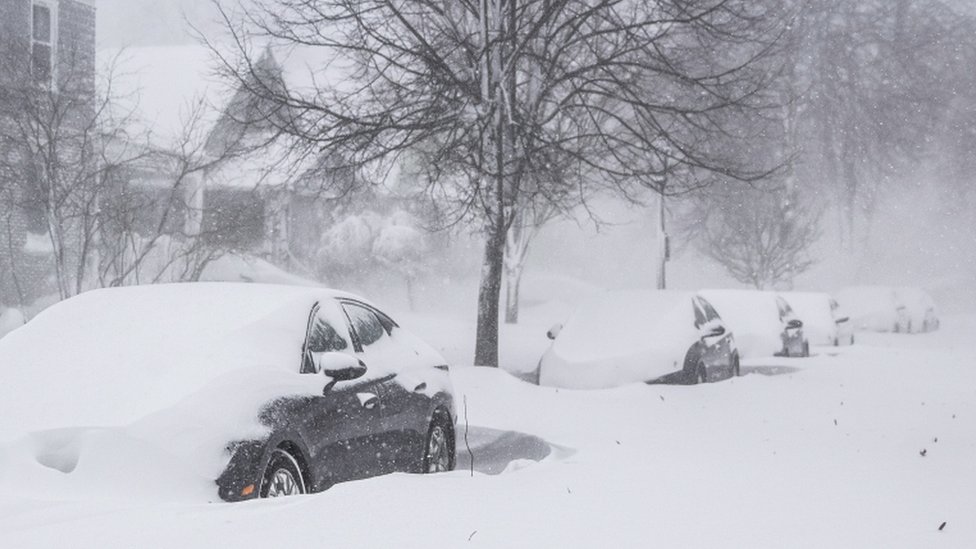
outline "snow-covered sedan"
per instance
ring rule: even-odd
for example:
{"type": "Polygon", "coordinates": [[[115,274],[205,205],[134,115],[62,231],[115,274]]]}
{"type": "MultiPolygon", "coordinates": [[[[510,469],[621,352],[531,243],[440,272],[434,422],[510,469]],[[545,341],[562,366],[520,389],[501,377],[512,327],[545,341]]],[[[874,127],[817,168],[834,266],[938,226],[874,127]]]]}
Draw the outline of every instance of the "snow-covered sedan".
{"type": "Polygon", "coordinates": [[[912,331],[912,316],[905,302],[894,287],[882,286],[859,286],[843,288],[834,295],[840,305],[850,316],[854,329],[866,331],[904,333],[912,331]]]}
{"type": "Polygon", "coordinates": [[[780,292],[780,297],[784,298],[803,322],[803,330],[808,341],[812,342],[816,345],[826,345],[837,346],[841,344],[847,345],[853,343],[853,333],[850,327],[849,318],[842,316],[839,305],[828,293],[812,292],[780,292]]]}
{"type": "MultiPolygon", "coordinates": [[[[323,289],[242,284],[202,283],[135,287],[91,291],[54,306],[0,341],[0,431],[7,440],[0,449],[0,471],[26,467],[24,474],[42,480],[45,467],[76,483],[87,475],[102,475],[90,487],[113,482],[103,472],[114,469],[132,487],[151,478],[178,478],[230,501],[314,492],[338,482],[396,471],[430,472],[453,469],[455,410],[447,365],[441,356],[368,301],[347,293],[323,289]]],[[[165,482],[164,492],[173,492],[177,483],[165,482]]]]}
{"type": "Polygon", "coordinates": [[[783,346],[778,355],[788,357],[810,357],[810,346],[805,331],[805,323],[796,313],[788,302],[781,295],[775,295],[775,301],[777,306],[780,322],[783,328],[780,334],[783,346]]]}
{"type": "Polygon", "coordinates": [[[940,321],[937,314],[935,302],[925,290],[915,287],[900,287],[895,290],[899,298],[906,308],[908,317],[907,333],[925,333],[938,330],[940,326],[940,321]]]}
{"type": "Polygon", "coordinates": [[[715,309],[701,296],[687,292],[633,290],[603,293],[581,304],[565,324],[553,327],[547,335],[554,341],[539,363],[539,385],[583,389],[607,388],[634,382],[674,382],[691,384],[739,375],[739,358],[734,337],[727,329],[715,309]]]}
{"type": "Polygon", "coordinates": [[[701,290],[701,295],[712,303],[736,338],[742,358],[756,358],[778,356],[807,356],[809,347],[803,334],[803,323],[786,303],[774,293],[754,290],[720,289],[701,290]]]}

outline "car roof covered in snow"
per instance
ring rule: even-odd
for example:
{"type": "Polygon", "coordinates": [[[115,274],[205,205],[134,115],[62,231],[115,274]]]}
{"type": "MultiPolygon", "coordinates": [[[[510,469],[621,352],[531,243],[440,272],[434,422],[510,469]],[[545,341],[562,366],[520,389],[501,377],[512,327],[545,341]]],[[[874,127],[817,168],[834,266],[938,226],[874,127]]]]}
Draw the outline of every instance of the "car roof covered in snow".
{"type": "Polygon", "coordinates": [[[642,290],[625,290],[601,293],[583,302],[568,320],[555,343],[561,354],[583,360],[611,355],[627,355],[633,350],[669,344],[672,339],[670,335],[687,332],[694,329],[694,311],[691,299],[696,295],[691,292],[642,290]]]}
{"type": "Polygon", "coordinates": [[[236,283],[188,283],[92,290],[53,306],[0,341],[0,430],[33,430],[63,426],[67,424],[101,426],[123,424],[173,404],[216,379],[242,370],[299,372],[308,316],[315,302],[332,297],[356,297],[345,293],[327,289],[236,283]]]}

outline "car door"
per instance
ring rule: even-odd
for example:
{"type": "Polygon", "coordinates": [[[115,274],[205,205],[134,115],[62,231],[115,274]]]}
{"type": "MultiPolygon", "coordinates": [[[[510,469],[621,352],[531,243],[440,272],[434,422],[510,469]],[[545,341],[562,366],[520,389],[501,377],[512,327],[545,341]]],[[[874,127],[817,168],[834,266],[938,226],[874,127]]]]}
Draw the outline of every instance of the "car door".
{"type": "Polygon", "coordinates": [[[381,473],[403,470],[401,456],[411,444],[410,437],[405,434],[416,430],[419,414],[426,414],[426,409],[417,412],[422,400],[426,400],[418,389],[423,389],[421,381],[408,388],[404,384],[412,383],[413,378],[404,371],[410,358],[409,350],[392,337],[397,326],[389,317],[369,305],[351,300],[344,300],[341,305],[349,320],[357,350],[368,368],[375,370],[378,381],[375,387],[379,400],[379,409],[377,415],[378,427],[373,440],[373,454],[376,470],[381,473]]]}
{"type": "MultiPolygon", "coordinates": [[[[306,443],[313,455],[311,467],[315,472],[315,477],[329,479],[334,482],[367,477],[376,472],[375,440],[380,429],[379,412],[379,385],[383,382],[375,372],[370,372],[368,368],[361,378],[349,381],[329,382],[327,377],[323,394],[313,398],[305,413],[306,443]]],[[[336,302],[325,300],[315,305],[310,315],[306,339],[302,354],[302,372],[312,375],[320,375],[314,362],[315,353],[335,352],[359,355],[355,339],[349,328],[348,321],[336,302]]]]}

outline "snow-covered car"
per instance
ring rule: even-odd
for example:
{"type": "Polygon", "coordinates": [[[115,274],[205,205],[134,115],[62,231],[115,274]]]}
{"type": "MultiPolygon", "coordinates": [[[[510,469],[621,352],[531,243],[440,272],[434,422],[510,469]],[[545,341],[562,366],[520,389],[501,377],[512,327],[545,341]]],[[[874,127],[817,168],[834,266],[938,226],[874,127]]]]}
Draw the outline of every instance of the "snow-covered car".
{"type": "Polygon", "coordinates": [[[850,316],[847,312],[845,308],[841,306],[837,300],[832,297],[830,299],[830,307],[837,326],[837,338],[835,346],[844,345],[852,345],[855,343],[854,324],[850,316]]]}
{"type": "Polygon", "coordinates": [[[809,342],[805,334],[804,321],[794,311],[788,302],[780,295],[774,297],[777,306],[780,322],[784,328],[780,334],[783,346],[779,356],[794,357],[810,357],[809,342]]]}
{"type": "Polygon", "coordinates": [[[780,296],[785,299],[803,322],[803,331],[808,341],[816,345],[828,345],[837,346],[841,344],[853,344],[853,332],[850,328],[849,318],[843,316],[838,304],[828,293],[812,292],[780,292],[780,296]]]}
{"type": "Polygon", "coordinates": [[[895,290],[901,302],[905,307],[908,317],[907,333],[925,333],[938,330],[940,323],[934,300],[925,290],[915,287],[900,287],[895,290]]]}
{"type": "Polygon", "coordinates": [[[0,432],[10,441],[0,456],[28,452],[41,466],[83,476],[104,459],[101,471],[118,467],[132,485],[145,475],[167,476],[167,471],[187,471],[183,476],[228,501],[320,491],[338,482],[396,471],[423,472],[447,471],[454,467],[455,408],[448,368],[440,355],[366,300],[340,291],[254,284],[199,283],[118,288],[87,292],[52,307],[0,341],[0,432]],[[140,461],[150,469],[139,473],[140,461]]]}
{"type": "Polygon", "coordinates": [[[778,356],[806,356],[809,347],[802,332],[803,323],[775,293],[751,290],[710,289],[699,292],[703,297],[713,304],[735,336],[741,358],[752,358],[778,356]]]}
{"type": "Polygon", "coordinates": [[[906,333],[911,331],[912,320],[908,307],[894,287],[882,286],[860,286],[844,288],[834,294],[840,306],[849,317],[854,329],[865,331],[906,333]]]}
{"type": "Polygon", "coordinates": [[[539,385],[581,389],[607,388],[633,382],[674,382],[691,384],[739,375],[739,359],[735,339],[710,303],[700,296],[689,292],[631,290],[604,293],[581,303],[564,325],[554,326],[547,335],[554,341],[542,357],[539,366],[539,385]]]}

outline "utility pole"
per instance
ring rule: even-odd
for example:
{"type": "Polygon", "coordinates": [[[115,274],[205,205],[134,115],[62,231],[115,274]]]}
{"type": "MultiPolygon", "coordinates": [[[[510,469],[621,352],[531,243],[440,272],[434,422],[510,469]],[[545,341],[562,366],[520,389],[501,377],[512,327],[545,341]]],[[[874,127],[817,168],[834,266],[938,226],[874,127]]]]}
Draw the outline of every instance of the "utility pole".
{"type": "Polygon", "coordinates": [[[670,259],[670,240],[667,233],[666,224],[665,191],[665,185],[662,183],[660,191],[658,194],[659,202],[659,207],[657,227],[657,243],[658,259],[656,288],[660,290],[666,289],[666,267],[667,263],[670,259]]]}

